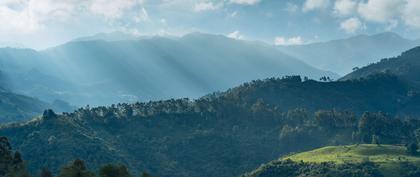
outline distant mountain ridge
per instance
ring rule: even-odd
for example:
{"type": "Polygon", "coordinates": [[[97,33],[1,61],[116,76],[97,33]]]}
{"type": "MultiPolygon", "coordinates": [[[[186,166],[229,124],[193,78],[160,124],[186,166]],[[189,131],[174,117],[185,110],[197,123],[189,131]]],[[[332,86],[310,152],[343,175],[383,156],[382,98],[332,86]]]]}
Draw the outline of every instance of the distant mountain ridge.
{"type": "Polygon", "coordinates": [[[7,49],[3,49],[5,54],[0,53],[0,61],[4,68],[14,65],[18,72],[9,70],[12,76],[23,76],[12,80],[16,82],[20,80],[39,80],[44,82],[30,82],[37,86],[30,86],[26,83],[12,83],[20,93],[37,96],[41,99],[52,101],[56,99],[64,100],[79,106],[88,104],[93,105],[107,105],[119,102],[134,102],[140,100],[154,100],[185,97],[195,98],[208,93],[226,89],[250,80],[289,75],[302,75],[317,79],[323,76],[338,78],[334,73],[323,71],[312,67],[299,60],[279,52],[275,47],[252,42],[235,40],[219,35],[213,35],[198,33],[193,33],[180,38],[160,37],[154,37],[131,40],[123,40],[131,37],[116,33],[108,35],[104,34],[74,41],[42,51],[7,49]]]}
{"type": "Polygon", "coordinates": [[[354,67],[361,67],[371,63],[377,62],[381,58],[397,56],[402,52],[414,47],[420,45],[420,41],[411,40],[403,38],[396,33],[388,32],[371,35],[360,35],[344,39],[330,41],[326,42],[314,43],[305,45],[287,46],[278,47],[282,52],[295,57],[311,65],[321,69],[332,71],[341,75],[349,74],[354,67]]]}
{"type": "Polygon", "coordinates": [[[392,74],[397,76],[407,81],[412,82],[419,86],[420,86],[420,47],[416,47],[404,52],[400,55],[396,57],[385,58],[376,63],[371,64],[356,70],[341,78],[340,80],[351,80],[356,79],[365,78],[371,75],[382,73],[392,74]]]}

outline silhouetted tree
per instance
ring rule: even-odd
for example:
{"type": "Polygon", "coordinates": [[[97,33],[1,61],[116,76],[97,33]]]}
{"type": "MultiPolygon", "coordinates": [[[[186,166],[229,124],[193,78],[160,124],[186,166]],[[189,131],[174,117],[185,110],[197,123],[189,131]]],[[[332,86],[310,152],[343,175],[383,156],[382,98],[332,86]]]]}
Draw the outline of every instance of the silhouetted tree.
{"type": "Polygon", "coordinates": [[[141,176],[139,177],[157,177],[152,175],[151,175],[146,172],[143,172],[141,176]]]}
{"type": "Polygon", "coordinates": [[[131,177],[131,176],[126,166],[122,165],[113,165],[109,164],[111,165],[106,165],[101,168],[99,174],[100,177],[131,177]]]}
{"type": "Polygon", "coordinates": [[[82,160],[78,159],[76,159],[73,163],[69,165],[62,168],[58,177],[93,177],[94,175],[94,173],[90,172],[86,167],[84,162],[82,160]]]}
{"type": "Polygon", "coordinates": [[[46,167],[42,168],[42,169],[39,176],[42,177],[53,177],[53,176],[52,172],[47,168],[46,167]]]}
{"type": "Polygon", "coordinates": [[[417,154],[418,146],[416,142],[412,142],[410,143],[409,143],[406,145],[406,149],[407,153],[411,155],[415,155],[417,154]]]}

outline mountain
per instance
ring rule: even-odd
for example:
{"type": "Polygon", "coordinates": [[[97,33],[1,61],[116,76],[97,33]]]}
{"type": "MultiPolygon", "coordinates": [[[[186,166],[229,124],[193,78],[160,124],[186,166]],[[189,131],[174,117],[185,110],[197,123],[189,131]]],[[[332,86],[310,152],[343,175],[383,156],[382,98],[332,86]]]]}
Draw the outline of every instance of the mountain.
{"type": "Polygon", "coordinates": [[[71,41],[77,42],[78,41],[87,41],[98,40],[111,41],[130,40],[137,40],[149,38],[151,37],[144,36],[140,36],[132,34],[122,32],[118,31],[114,31],[116,32],[104,33],[100,33],[89,36],[77,38],[71,41]]]}
{"type": "Polygon", "coordinates": [[[277,160],[272,161],[247,174],[242,177],[287,177],[310,176],[327,176],[334,177],[347,176],[364,177],[368,176],[399,177],[409,177],[418,176],[420,168],[419,165],[420,160],[419,156],[407,154],[406,147],[395,145],[385,145],[361,144],[360,145],[340,146],[333,146],[325,147],[306,152],[285,156],[277,160]]]}
{"type": "Polygon", "coordinates": [[[35,172],[45,165],[56,173],[59,167],[76,158],[82,158],[87,162],[90,169],[96,169],[101,165],[111,163],[125,164],[132,172],[147,171],[162,177],[171,176],[179,177],[190,176],[236,176],[256,168],[263,163],[293,151],[306,150],[326,145],[345,144],[370,141],[373,135],[378,135],[384,143],[400,144],[414,137],[414,130],[420,128],[418,120],[390,118],[382,114],[364,114],[359,118],[364,111],[375,112],[379,111],[388,112],[397,117],[419,116],[420,96],[406,94],[413,88],[394,76],[379,75],[362,80],[327,82],[319,82],[311,80],[302,81],[300,77],[288,77],[281,79],[270,79],[253,81],[221,93],[211,94],[193,101],[186,99],[176,99],[128,104],[119,104],[108,107],[89,107],[81,108],[71,113],[56,114],[47,110],[42,117],[23,123],[4,125],[0,127],[0,134],[9,137],[12,144],[28,161],[29,170],[35,172]],[[316,109],[329,110],[333,111],[320,111],[316,109]]]}
{"type": "Polygon", "coordinates": [[[341,80],[349,80],[354,79],[365,78],[370,75],[373,75],[379,73],[386,73],[395,75],[403,79],[416,84],[416,85],[420,84],[420,69],[419,71],[420,65],[420,47],[417,47],[407,51],[396,57],[382,59],[380,62],[374,63],[359,69],[341,78],[341,80]]]}
{"type": "Polygon", "coordinates": [[[94,40],[103,36],[74,41],[42,51],[35,51],[27,49],[2,49],[4,54],[0,53],[1,69],[5,67],[5,72],[12,77],[21,77],[11,79],[13,87],[18,93],[34,96],[50,102],[56,99],[67,101],[74,105],[108,105],[119,102],[134,102],[140,100],[155,100],[186,97],[197,98],[204,94],[229,88],[250,80],[299,74],[317,79],[323,76],[338,78],[336,74],[316,69],[294,58],[281,53],[274,47],[252,42],[231,39],[223,36],[194,33],[180,38],[157,37],[132,40],[94,40]]]}
{"type": "Polygon", "coordinates": [[[44,109],[53,108],[48,104],[37,99],[22,95],[16,94],[11,92],[6,89],[0,88],[0,123],[13,122],[18,121],[27,120],[42,113],[44,109]]]}
{"type": "Polygon", "coordinates": [[[418,45],[420,45],[419,41],[410,40],[403,38],[397,34],[390,32],[387,32],[374,35],[360,35],[346,39],[336,40],[331,41],[304,45],[288,46],[278,47],[281,51],[289,55],[297,58],[311,65],[324,70],[332,71],[341,75],[349,74],[353,68],[363,66],[372,63],[377,62],[377,60],[382,58],[396,56],[402,52],[418,45]]]}

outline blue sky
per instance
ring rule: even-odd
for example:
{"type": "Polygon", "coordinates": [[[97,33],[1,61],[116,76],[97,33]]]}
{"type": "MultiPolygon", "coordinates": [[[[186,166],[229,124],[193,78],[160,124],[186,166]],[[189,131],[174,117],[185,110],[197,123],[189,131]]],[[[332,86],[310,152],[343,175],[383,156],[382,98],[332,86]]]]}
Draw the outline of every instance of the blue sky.
{"type": "Polygon", "coordinates": [[[277,45],[295,45],[347,37],[359,34],[372,34],[387,31],[392,31],[410,39],[420,38],[420,0],[414,0],[59,0],[0,0],[0,43],[8,44],[13,43],[21,44],[26,47],[41,49],[60,44],[75,38],[103,32],[122,31],[136,35],[171,35],[180,36],[192,32],[201,32],[225,35],[234,38],[249,40],[258,40],[277,45]]]}

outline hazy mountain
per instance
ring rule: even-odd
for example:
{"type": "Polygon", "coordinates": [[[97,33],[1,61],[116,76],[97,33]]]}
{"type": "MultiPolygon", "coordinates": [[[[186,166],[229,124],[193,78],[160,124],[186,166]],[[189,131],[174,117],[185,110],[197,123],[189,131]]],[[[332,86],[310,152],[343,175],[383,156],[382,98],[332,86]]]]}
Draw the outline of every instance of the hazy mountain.
{"type": "Polygon", "coordinates": [[[363,67],[341,78],[341,80],[349,80],[354,79],[365,78],[368,76],[373,75],[379,73],[386,73],[393,74],[407,81],[417,83],[415,84],[420,84],[420,47],[417,47],[402,53],[399,57],[387,58],[383,59],[379,62],[363,67]]]}
{"type": "Polygon", "coordinates": [[[40,115],[44,109],[50,108],[54,108],[48,104],[37,99],[17,94],[11,92],[6,89],[0,88],[0,123],[12,122],[26,120],[30,119],[35,116],[40,115]]]}
{"type": "Polygon", "coordinates": [[[397,56],[402,52],[418,45],[420,45],[420,41],[414,41],[403,38],[397,34],[388,32],[372,35],[360,35],[346,39],[336,40],[331,41],[304,45],[288,46],[279,47],[281,51],[302,60],[307,63],[318,68],[335,72],[341,75],[344,75],[351,72],[354,67],[359,67],[376,62],[381,58],[397,56]]]}
{"type": "Polygon", "coordinates": [[[106,41],[110,41],[129,40],[138,40],[147,38],[151,38],[150,37],[144,36],[140,36],[127,33],[118,31],[114,31],[116,32],[104,33],[100,33],[90,36],[82,37],[72,40],[73,42],[82,41],[103,40],[106,41]]]}
{"type": "MultiPolygon", "coordinates": [[[[316,69],[294,58],[281,53],[274,47],[257,43],[232,39],[222,36],[195,33],[179,38],[156,37],[137,40],[92,40],[90,39],[108,38],[108,35],[74,41],[43,51],[38,52],[26,49],[3,49],[6,53],[0,56],[4,68],[10,68],[6,74],[23,77],[11,79],[19,93],[36,96],[44,100],[62,99],[76,105],[102,105],[120,102],[132,102],[140,100],[151,100],[186,97],[195,98],[208,93],[229,88],[249,80],[298,74],[317,79],[323,76],[338,77],[334,74],[316,69]],[[15,83],[23,80],[31,80],[30,82],[15,83]]],[[[120,35],[120,33],[116,33],[109,36],[120,35]]]]}
{"type": "MultiPolygon", "coordinates": [[[[298,77],[290,77],[283,79],[272,79],[253,81],[219,94],[210,95],[194,101],[183,99],[130,104],[120,104],[109,107],[88,107],[79,109],[75,112],[57,116],[48,110],[43,117],[25,123],[8,125],[0,128],[0,134],[9,137],[12,143],[28,162],[30,169],[34,172],[42,167],[47,166],[56,172],[63,165],[76,158],[81,158],[87,161],[90,168],[97,169],[101,164],[114,163],[126,164],[132,171],[145,170],[162,177],[171,176],[235,176],[256,168],[263,163],[293,151],[340,143],[354,143],[352,131],[357,130],[356,126],[360,124],[356,118],[364,111],[382,111],[397,115],[419,115],[420,96],[406,94],[413,88],[393,76],[379,75],[362,80],[331,82],[303,81],[298,77]],[[303,124],[317,120],[311,116],[319,109],[333,111],[333,119],[321,119],[319,124],[303,124]],[[339,114],[351,120],[338,121],[339,114]],[[334,124],[339,124],[346,127],[337,128],[334,124]],[[284,129],[286,125],[295,128],[284,129]],[[322,128],[327,125],[335,128],[322,128]]],[[[399,128],[407,124],[389,122],[396,130],[380,134],[383,142],[400,142],[405,139],[401,137],[396,138],[396,131],[403,135],[416,128],[417,123],[411,123],[409,128],[399,128]]],[[[383,126],[377,121],[370,121],[376,125],[383,126]]]]}

